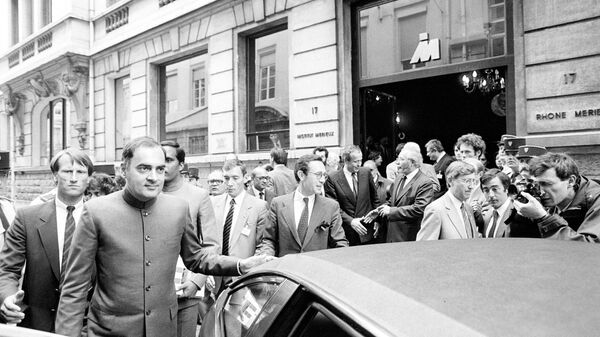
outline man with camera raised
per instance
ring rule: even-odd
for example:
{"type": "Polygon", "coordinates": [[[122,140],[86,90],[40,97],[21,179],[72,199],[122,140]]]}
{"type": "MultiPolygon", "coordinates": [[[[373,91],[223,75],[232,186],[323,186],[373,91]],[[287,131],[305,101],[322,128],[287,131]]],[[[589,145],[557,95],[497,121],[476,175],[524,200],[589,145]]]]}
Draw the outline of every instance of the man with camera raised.
{"type": "Polygon", "coordinates": [[[569,155],[562,153],[549,153],[533,158],[530,163],[530,170],[542,193],[545,201],[545,208],[537,199],[527,192],[521,192],[528,202],[514,201],[514,206],[518,214],[529,219],[536,225],[542,238],[591,242],[600,242],[600,185],[594,181],[580,175],[576,162],[569,155]]]}

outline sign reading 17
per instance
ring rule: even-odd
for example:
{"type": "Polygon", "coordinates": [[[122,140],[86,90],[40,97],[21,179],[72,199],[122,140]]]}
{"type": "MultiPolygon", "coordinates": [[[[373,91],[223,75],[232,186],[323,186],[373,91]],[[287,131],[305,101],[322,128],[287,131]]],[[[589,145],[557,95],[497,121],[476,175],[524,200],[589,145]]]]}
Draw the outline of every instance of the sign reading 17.
{"type": "Polygon", "coordinates": [[[567,85],[568,84],[573,84],[575,81],[576,77],[576,73],[574,72],[572,73],[564,73],[563,76],[563,84],[567,85]]]}

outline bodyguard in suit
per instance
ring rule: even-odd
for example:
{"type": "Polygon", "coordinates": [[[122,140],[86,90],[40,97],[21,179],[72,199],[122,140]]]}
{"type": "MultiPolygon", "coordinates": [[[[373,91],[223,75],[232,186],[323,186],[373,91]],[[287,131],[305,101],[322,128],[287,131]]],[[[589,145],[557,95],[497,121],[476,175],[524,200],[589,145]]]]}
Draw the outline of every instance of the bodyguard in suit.
{"type": "Polygon", "coordinates": [[[436,200],[426,207],[420,230],[417,235],[417,240],[465,239],[478,237],[473,211],[467,201],[473,189],[477,187],[478,183],[475,168],[471,165],[461,161],[457,161],[450,164],[446,172],[446,177],[449,189],[443,196],[436,200]]]}
{"type": "Polygon", "coordinates": [[[247,189],[247,193],[252,196],[256,197],[267,202],[267,205],[269,205],[271,201],[275,196],[275,195],[272,189],[268,188],[269,182],[269,176],[267,170],[260,166],[254,169],[251,173],[251,179],[250,185],[247,189]]]}
{"type": "Polygon", "coordinates": [[[287,167],[287,153],[284,149],[275,147],[270,151],[271,165],[273,166],[273,170],[268,173],[273,182],[273,190],[276,196],[287,194],[293,191],[297,185],[296,179],[294,177],[294,171],[287,167]]]}
{"type": "MultiPolygon", "coordinates": [[[[21,326],[38,330],[53,332],[55,317],[60,295],[59,282],[64,275],[68,255],[70,251],[74,231],[83,209],[83,196],[88,183],[88,178],[93,172],[93,163],[86,154],[78,150],[68,149],[59,152],[51,159],[50,166],[54,179],[57,184],[57,195],[50,201],[18,209],[13,223],[7,230],[5,244],[0,255],[0,300],[2,304],[0,311],[3,320],[9,323],[17,323],[21,326]],[[25,263],[26,267],[21,291],[19,289],[19,282],[25,263]]],[[[83,290],[83,306],[85,307],[87,288],[83,290]]]]}
{"type": "Polygon", "coordinates": [[[425,148],[426,146],[427,156],[435,163],[433,167],[440,185],[440,190],[434,195],[434,199],[441,197],[447,190],[446,180],[445,176],[445,172],[447,168],[455,159],[448,155],[444,150],[442,143],[437,139],[432,139],[426,143],[425,148]]]}
{"type": "MultiPolygon", "coordinates": [[[[263,231],[269,220],[267,202],[249,194],[244,189],[243,179],[246,174],[245,164],[236,159],[226,161],[223,167],[225,184],[227,188],[226,193],[213,199],[213,205],[216,217],[217,229],[217,241],[219,245],[221,254],[242,258],[246,258],[254,255],[257,247],[260,243],[263,231]]],[[[232,280],[228,277],[215,277],[215,293],[221,290],[223,286],[232,280]]]]}
{"type": "Polygon", "coordinates": [[[320,196],[323,185],[327,178],[325,167],[318,155],[304,155],[296,161],[295,172],[299,184],[296,190],[289,194],[274,198],[270,207],[270,219],[265,229],[261,245],[256,253],[275,256],[348,246],[348,242],[345,237],[340,216],[339,204],[334,200],[320,196]]]}
{"type": "Polygon", "coordinates": [[[165,152],[154,139],[142,137],[131,141],[124,146],[122,169],[126,182],[124,190],[90,200],[86,205],[75,233],[62,288],[56,320],[56,333],[74,337],[80,336],[86,300],[86,292],[90,284],[90,276],[94,262],[97,267],[96,288],[90,304],[88,319],[88,336],[177,336],[177,302],[174,280],[177,257],[181,256],[186,267],[193,272],[206,274],[239,275],[268,259],[264,256],[245,259],[216,255],[211,246],[201,244],[190,216],[188,202],[179,198],[161,193],[164,181],[165,163],[165,152]]]}
{"type": "Polygon", "coordinates": [[[483,209],[483,219],[484,223],[483,232],[483,237],[489,238],[509,237],[507,224],[505,222],[511,214],[513,209],[512,200],[508,194],[508,190],[510,183],[510,178],[498,169],[492,169],[485,172],[481,179],[481,184],[482,190],[486,198],[487,204],[483,209]]]}
{"type": "Polygon", "coordinates": [[[342,158],[344,165],[342,169],[332,173],[327,181],[325,181],[325,195],[335,200],[339,203],[345,236],[351,246],[358,245],[362,243],[366,243],[373,239],[374,229],[374,224],[366,223],[363,217],[376,208],[380,204],[377,193],[377,189],[373,181],[370,170],[361,166],[362,162],[362,153],[359,147],[354,145],[350,145],[345,147],[342,153],[342,158]]]}
{"type": "Polygon", "coordinates": [[[389,203],[379,207],[378,211],[381,216],[387,217],[388,221],[387,238],[387,242],[392,242],[415,241],[416,235],[420,228],[424,210],[427,205],[432,201],[434,193],[434,185],[431,179],[422,172],[419,168],[422,162],[422,156],[419,152],[403,149],[398,156],[398,169],[400,174],[396,179],[392,187],[392,192],[389,203]]]}

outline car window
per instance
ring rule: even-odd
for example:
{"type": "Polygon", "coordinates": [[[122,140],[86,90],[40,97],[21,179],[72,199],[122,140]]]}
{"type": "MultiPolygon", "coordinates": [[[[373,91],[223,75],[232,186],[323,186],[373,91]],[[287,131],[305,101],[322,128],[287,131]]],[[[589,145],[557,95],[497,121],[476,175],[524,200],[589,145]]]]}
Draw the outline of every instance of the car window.
{"type": "Polygon", "coordinates": [[[270,324],[297,287],[298,285],[281,277],[261,277],[253,282],[246,282],[243,286],[236,289],[229,293],[228,297],[223,307],[223,327],[225,332],[225,336],[246,336],[251,331],[267,329],[270,324]]]}
{"type": "Polygon", "coordinates": [[[313,303],[310,308],[306,312],[305,317],[301,320],[303,323],[296,327],[296,332],[291,335],[293,336],[306,337],[319,337],[323,336],[332,337],[357,337],[362,335],[354,329],[346,322],[335,314],[323,306],[317,303],[313,303]]]}

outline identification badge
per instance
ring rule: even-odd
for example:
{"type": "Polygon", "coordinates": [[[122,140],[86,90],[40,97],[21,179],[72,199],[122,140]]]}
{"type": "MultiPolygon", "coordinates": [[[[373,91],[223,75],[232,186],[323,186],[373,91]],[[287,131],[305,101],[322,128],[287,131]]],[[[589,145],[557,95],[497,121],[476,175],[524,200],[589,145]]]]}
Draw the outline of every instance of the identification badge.
{"type": "Polygon", "coordinates": [[[250,228],[248,226],[244,226],[244,227],[241,232],[241,234],[245,236],[249,236],[250,234],[250,228]]]}

